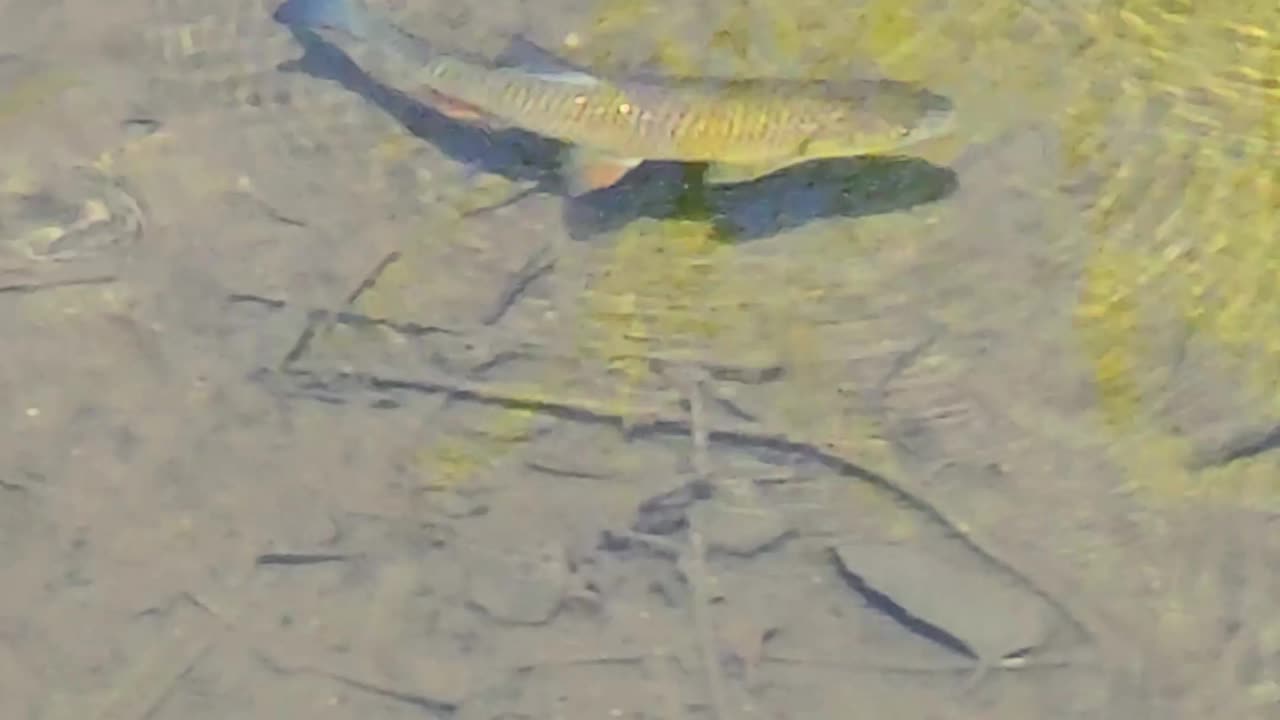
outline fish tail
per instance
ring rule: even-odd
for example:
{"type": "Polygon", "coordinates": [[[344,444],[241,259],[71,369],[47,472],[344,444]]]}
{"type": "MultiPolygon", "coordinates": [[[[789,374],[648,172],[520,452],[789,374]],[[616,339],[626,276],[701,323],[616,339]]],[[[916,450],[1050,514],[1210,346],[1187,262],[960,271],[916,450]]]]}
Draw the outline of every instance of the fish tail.
{"type": "Polygon", "coordinates": [[[316,28],[329,28],[345,32],[358,38],[366,38],[372,28],[372,23],[367,9],[361,0],[286,0],[277,9],[273,15],[273,19],[285,25],[316,28]]]}

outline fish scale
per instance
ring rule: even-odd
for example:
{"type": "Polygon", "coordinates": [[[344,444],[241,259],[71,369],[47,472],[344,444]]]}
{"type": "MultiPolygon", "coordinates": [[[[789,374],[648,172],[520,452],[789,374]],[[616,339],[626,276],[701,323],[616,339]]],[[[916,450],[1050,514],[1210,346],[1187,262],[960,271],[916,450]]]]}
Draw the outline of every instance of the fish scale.
{"type": "Polygon", "coordinates": [[[357,0],[286,0],[274,14],[281,23],[330,31],[324,36],[353,57],[369,58],[360,67],[388,87],[425,89],[426,100],[454,119],[495,127],[515,127],[568,144],[564,173],[569,190],[575,194],[611,185],[645,159],[708,163],[706,181],[715,184],[748,181],[809,160],[898,152],[913,144],[952,132],[955,112],[949,99],[911,84],[889,80],[854,79],[840,82],[782,79],[607,77],[586,72],[558,59],[543,58],[551,68],[502,65],[461,53],[443,53],[370,11],[357,0]],[[382,52],[357,52],[371,45],[382,52]]]}

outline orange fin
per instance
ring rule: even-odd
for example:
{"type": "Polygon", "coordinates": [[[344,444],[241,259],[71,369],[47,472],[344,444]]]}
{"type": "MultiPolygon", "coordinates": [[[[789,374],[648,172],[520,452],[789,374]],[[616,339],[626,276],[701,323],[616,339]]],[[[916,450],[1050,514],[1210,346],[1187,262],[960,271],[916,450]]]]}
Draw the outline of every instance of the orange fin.
{"type": "Polygon", "coordinates": [[[614,185],[619,181],[631,170],[641,163],[644,159],[630,158],[620,158],[576,147],[570,149],[563,160],[561,172],[570,195],[576,196],[614,185]]]}
{"type": "Polygon", "coordinates": [[[477,107],[443,94],[428,90],[423,93],[423,99],[434,109],[446,117],[456,121],[485,125],[489,125],[491,120],[490,116],[477,107]]]}

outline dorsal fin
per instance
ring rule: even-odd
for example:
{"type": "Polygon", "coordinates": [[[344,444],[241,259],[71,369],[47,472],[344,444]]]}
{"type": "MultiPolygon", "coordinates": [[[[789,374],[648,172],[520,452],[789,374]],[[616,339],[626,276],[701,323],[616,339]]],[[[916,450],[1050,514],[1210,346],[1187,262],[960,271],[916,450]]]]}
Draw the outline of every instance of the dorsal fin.
{"type": "Polygon", "coordinates": [[[599,83],[599,79],[583,68],[518,34],[512,38],[505,49],[496,59],[496,63],[499,67],[516,68],[546,79],[569,83],[587,85],[599,83]]]}

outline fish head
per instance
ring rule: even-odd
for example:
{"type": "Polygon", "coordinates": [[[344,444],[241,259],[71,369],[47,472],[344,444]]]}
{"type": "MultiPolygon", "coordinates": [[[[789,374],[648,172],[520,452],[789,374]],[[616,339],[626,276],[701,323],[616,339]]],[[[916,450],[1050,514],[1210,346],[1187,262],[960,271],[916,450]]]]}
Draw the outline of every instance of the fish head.
{"type": "Polygon", "coordinates": [[[810,125],[812,129],[802,148],[802,154],[812,159],[888,153],[952,133],[957,125],[955,105],[945,96],[904,83],[892,81],[879,81],[867,86],[860,87],[855,95],[827,107],[810,125]]]}

